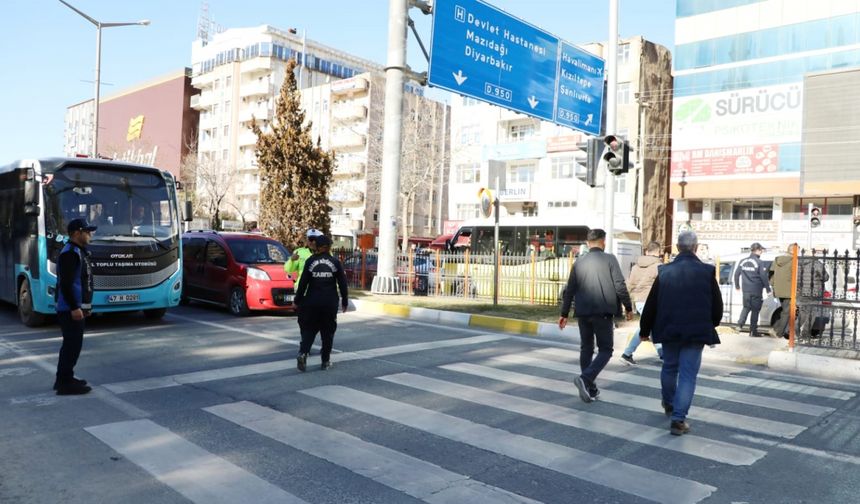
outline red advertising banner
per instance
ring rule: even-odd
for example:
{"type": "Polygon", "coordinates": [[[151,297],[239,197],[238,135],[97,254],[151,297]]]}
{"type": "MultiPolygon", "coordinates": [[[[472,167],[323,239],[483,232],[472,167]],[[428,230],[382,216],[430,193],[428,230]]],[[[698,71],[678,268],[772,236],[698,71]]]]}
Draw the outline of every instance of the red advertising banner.
{"type": "Polygon", "coordinates": [[[452,235],[459,229],[460,225],[463,221],[459,220],[447,220],[443,222],[443,234],[452,235]]]}
{"type": "Polygon", "coordinates": [[[671,177],[681,177],[684,171],[688,177],[707,176],[753,174],[767,174],[777,172],[779,167],[779,144],[767,144],[763,145],[741,146],[673,151],[671,157],[671,177]]]}

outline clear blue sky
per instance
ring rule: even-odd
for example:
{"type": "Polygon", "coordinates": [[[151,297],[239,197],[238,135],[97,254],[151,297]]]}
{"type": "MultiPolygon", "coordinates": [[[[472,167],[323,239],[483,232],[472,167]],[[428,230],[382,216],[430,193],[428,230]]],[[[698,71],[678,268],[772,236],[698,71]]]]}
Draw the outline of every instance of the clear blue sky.
{"type": "MultiPolygon", "coordinates": [[[[56,0],[2,0],[3,29],[0,33],[0,145],[0,165],[19,158],[62,154],[65,107],[92,97],[95,56],[95,27],[56,0]]],[[[195,37],[201,2],[196,0],[68,0],[76,7],[102,22],[120,22],[150,19],[152,25],[112,28],[103,30],[102,70],[103,96],[137,83],[190,65],[191,43],[195,37]]],[[[209,0],[209,11],[212,19],[226,28],[268,24],[284,29],[294,27],[307,30],[309,38],[381,63],[385,61],[388,0],[209,0]]],[[[578,44],[606,40],[608,32],[608,0],[489,0],[492,4],[573,43],[578,44]]],[[[673,49],[675,0],[621,0],[620,33],[622,37],[640,35],[673,49]]],[[[413,9],[412,15],[425,43],[430,43],[430,18],[413,9]]],[[[417,71],[426,70],[426,64],[410,34],[409,64],[417,71]]]]}

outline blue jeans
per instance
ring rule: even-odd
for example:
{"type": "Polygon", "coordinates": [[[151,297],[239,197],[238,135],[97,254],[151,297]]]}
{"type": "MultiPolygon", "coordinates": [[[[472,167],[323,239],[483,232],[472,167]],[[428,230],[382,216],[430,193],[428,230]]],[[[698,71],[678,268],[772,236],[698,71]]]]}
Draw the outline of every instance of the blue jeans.
{"type": "MultiPolygon", "coordinates": [[[[637,326],[633,336],[628,345],[624,350],[623,354],[631,357],[641,343],[639,326],[637,326]]],[[[637,313],[641,315],[643,311],[645,303],[643,302],[636,302],[635,305],[637,313]]],[[[662,344],[656,343],[655,347],[661,359],[663,358],[662,344]]]]}
{"type": "Polygon", "coordinates": [[[704,344],[698,343],[685,344],[673,343],[663,343],[663,350],[664,359],[661,374],[662,396],[665,403],[673,406],[673,412],[671,416],[671,421],[685,421],[691,405],[695,390],[697,375],[700,368],[704,344]]]}

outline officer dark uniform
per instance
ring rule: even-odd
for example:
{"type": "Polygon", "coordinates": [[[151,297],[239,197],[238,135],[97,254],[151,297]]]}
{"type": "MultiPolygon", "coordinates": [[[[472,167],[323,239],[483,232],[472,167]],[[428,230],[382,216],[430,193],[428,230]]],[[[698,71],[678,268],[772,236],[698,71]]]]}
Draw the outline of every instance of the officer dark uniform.
{"type": "Polygon", "coordinates": [[[737,290],[743,288],[743,306],[738,323],[739,329],[743,328],[751,311],[750,330],[750,336],[754,337],[758,336],[757,331],[758,319],[763,302],[762,291],[766,290],[769,294],[771,290],[768,279],[768,271],[761,260],[760,255],[765,249],[759,242],[751,244],[751,253],[749,257],[741,260],[734,274],[734,283],[737,290]],[[743,276],[743,282],[739,281],[743,276]]]}
{"type": "Polygon", "coordinates": [[[300,278],[294,302],[298,308],[298,314],[301,333],[301,344],[297,360],[297,369],[305,372],[308,355],[318,332],[320,333],[322,342],[321,357],[321,369],[326,370],[331,366],[330,358],[337,322],[338,299],[345,313],[348,306],[348,290],[346,277],[340,261],[329,254],[331,240],[325,236],[318,236],[316,240],[317,252],[305,261],[305,266],[300,278]]]}
{"type": "Polygon", "coordinates": [[[67,231],[70,238],[59,254],[57,272],[58,282],[55,296],[58,321],[62,331],[63,342],[60,351],[54,388],[58,395],[71,395],[86,394],[91,390],[86,381],[74,378],[74,368],[81,352],[85,327],[85,318],[90,314],[93,291],[93,279],[89,253],[86,248],[91,239],[91,233],[98,228],[89,224],[83,219],[74,219],[67,225],[67,231]]]}

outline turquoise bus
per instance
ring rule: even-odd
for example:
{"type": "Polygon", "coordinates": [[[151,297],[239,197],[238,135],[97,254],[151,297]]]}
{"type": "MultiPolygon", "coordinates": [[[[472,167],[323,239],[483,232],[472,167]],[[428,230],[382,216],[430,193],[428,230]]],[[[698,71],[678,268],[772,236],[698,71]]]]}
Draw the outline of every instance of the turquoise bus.
{"type": "Polygon", "coordinates": [[[90,247],[94,284],[93,312],[142,311],[147,318],[161,318],[168,308],[178,305],[182,290],[181,221],[177,197],[177,185],[173,175],[150,166],[84,158],[52,158],[18,161],[0,168],[0,300],[16,305],[21,321],[31,327],[43,324],[47,316],[55,312],[56,271],[58,255],[68,238],[66,231],[67,223],[74,218],[85,218],[98,227],[90,247]]]}

